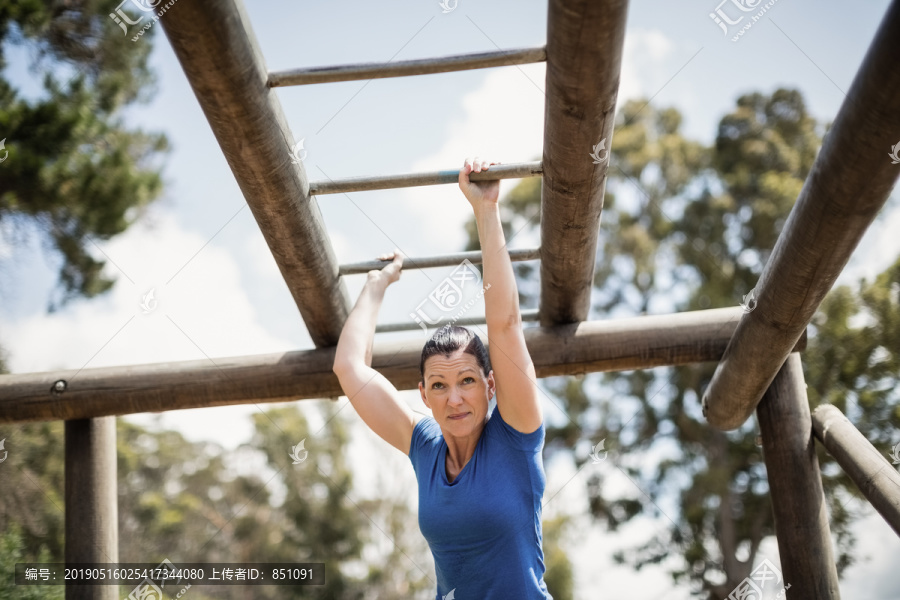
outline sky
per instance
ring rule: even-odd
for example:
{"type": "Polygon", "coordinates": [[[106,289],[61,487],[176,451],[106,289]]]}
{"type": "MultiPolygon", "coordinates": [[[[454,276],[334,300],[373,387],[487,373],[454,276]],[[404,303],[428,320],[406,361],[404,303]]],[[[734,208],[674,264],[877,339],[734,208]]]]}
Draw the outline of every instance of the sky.
{"type": "MultiPolygon", "coordinates": [[[[0,237],[0,335],[14,373],[217,358],[313,348],[304,324],[168,42],[159,29],[150,63],[157,75],[157,92],[149,103],[129,108],[124,117],[129,126],[164,132],[173,146],[164,166],[165,193],[141,221],[124,234],[97,247],[117,285],[105,297],[76,301],[52,315],[43,310],[55,281],[56,259],[42,250],[39,241],[0,237]],[[145,315],[139,303],[153,289],[158,308],[145,315]]],[[[718,121],[742,94],[787,86],[801,90],[812,114],[821,121],[833,121],[888,3],[863,0],[851,6],[833,1],[779,0],[735,43],[708,16],[719,6],[733,18],[739,13],[732,4],[690,0],[677,3],[634,1],[629,8],[618,102],[641,97],[682,112],[684,135],[708,144],[713,141],[718,121]]],[[[478,155],[507,163],[538,160],[542,149],[545,67],[541,64],[435,75],[285,88],[276,91],[295,141],[303,139],[309,180],[458,168],[466,156],[478,155]]],[[[547,2],[528,0],[478,3],[462,0],[447,14],[437,2],[389,2],[299,3],[258,0],[246,7],[269,70],[420,58],[545,44],[547,2]]],[[[398,247],[410,257],[455,252],[465,245],[463,225],[471,210],[455,185],[323,196],[318,201],[337,259],[342,263],[367,260],[398,247]]],[[[649,599],[689,597],[684,589],[673,589],[663,568],[635,572],[611,563],[612,551],[664,523],[643,518],[613,535],[585,525],[573,543],[578,597],[649,599]]],[[[877,513],[856,525],[859,562],[840,585],[845,597],[900,598],[900,588],[887,557],[898,555],[900,543],[877,513]]],[[[136,422],[180,429],[190,440],[212,440],[232,449],[247,441],[252,433],[249,416],[260,408],[252,405],[127,417],[136,422]]],[[[838,283],[847,283],[880,272],[900,254],[900,209],[888,206],[864,238],[838,283]]],[[[409,271],[387,293],[379,321],[400,322],[450,270],[409,271]]],[[[374,455],[413,488],[415,480],[402,455],[389,452],[356,420],[351,451],[359,468],[359,489],[367,490],[374,455]]],[[[563,489],[552,509],[585,513],[579,486],[566,486],[575,469],[559,460],[547,466],[549,491],[563,489]]],[[[7,74],[26,94],[39,92],[25,53],[9,48],[7,74]]],[[[350,297],[356,299],[365,277],[352,275],[346,282],[350,297]]],[[[415,410],[428,412],[415,392],[402,395],[415,410]]],[[[540,241],[522,234],[510,246],[532,247],[540,241]]],[[[766,543],[766,556],[777,559],[775,543],[766,543]]]]}

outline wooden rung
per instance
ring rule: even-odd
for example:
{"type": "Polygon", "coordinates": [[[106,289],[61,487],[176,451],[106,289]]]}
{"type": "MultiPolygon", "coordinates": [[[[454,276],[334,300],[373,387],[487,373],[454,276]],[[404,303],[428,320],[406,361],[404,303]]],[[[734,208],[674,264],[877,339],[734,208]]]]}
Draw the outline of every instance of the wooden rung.
{"type": "Polygon", "coordinates": [[[886,458],[887,448],[879,452],[836,406],[830,405],[820,405],[812,412],[812,426],[814,434],[857,486],[863,494],[888,523],[896,533],[900,536],[900,473],[886,458]]]}
{"type": "Polygon", "coordinates": [[[279,87],[359,80],[431,74],[542,62],[546,61],[546,47],[542,47],[515,49],[457,55],[445,57],[390,62],[368,63],[295,69],[273,72],[268,75],[268,87],[279,87]]]}
{"type": "MultiPolygon", "coordinates": [[[[421,326],[413,320],[403,322],[389,323],[376,326],[376,333],[382,333],[404,331],[421,329],[421,326]]],[[[465,326],[485,324],[485,316],[476,316],[474,317],[462,317],[453,322],[454,325],[465,326]]],[[[522,322],[533,322],[539,320],[539,309],[520,310],[522,322]]],[[[438,326],[443,326],[443,323],[439,323],[438,326]]]]}
{"type": "MultiPolygon", "coordinates": [[[[458,183],[459,169],[408,174],[351,178],[336,180],[310,182],[310,195],[317,195],[376,190],[458,183]]],[[[542,175],[542,162],[533,162],[492,165],[488,171],[470,174],[470,181],[482,181],[533,177],[542,175]]]]}
{"type": "MultiPolygon", "coordinates": [[[[482,264],[482,251],[469,251],[437,256],[413,258],[405,258],[403,266],[403,270],[432,268],[450,266],[455,266],[466,260],[474,264],[482,264]]],[[[339,270],[339,275],[365,274],[374,269],[380,269],[387,265],[389,261],[374,260],[370,261],[340,265],[339,270]]],[[[516,262],[540,259],[540,248],[509,250],[510,261],[516,262]]]]}

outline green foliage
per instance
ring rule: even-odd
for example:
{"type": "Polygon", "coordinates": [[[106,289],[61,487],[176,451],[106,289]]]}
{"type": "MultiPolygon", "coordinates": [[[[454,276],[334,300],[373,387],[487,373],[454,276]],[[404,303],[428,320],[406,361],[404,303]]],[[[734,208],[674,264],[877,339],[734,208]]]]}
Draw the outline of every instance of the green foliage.
{"type": "MultiPolygon", "coordinates": [[[[740,96],[733,111],[721,119],[715,143],[710,147],[683,138],[677,110],[656,108],[640,100],[626,102],[619,113],[613,139],[597,261],[591,319],[735,306],[755,285],[817,154],[823,129],[808,113],[799,91],[779,89],[770,96],[758,93],[740,96]]],[[[548,428],[546,452],[569,451],[580,466],[587,458],[574,450],[578,442],[608,440],[616,452],[615,465],[647,494],[611,495],[602,473],[591,473],[586,484],[591,516],[612,531],[640,514],[670,517],[674,525],[645,541],[618,552],[614,559],[637,567],[659,563],[677,551],[683,558],[683,566],[672,573],[674,582],[686,582],[698,597],[723,598],[752,570],[761,541],[774,533],[765,468],[753,421],[727,435],[708,426],[698,402],[715,369],[715,363],[544,381],[569,421],[548,428]],[[678,513],[658,506],[675,504],[678,513]]],[[[809,346],[803,357],[811,405],[830,401],[842,409],[875,446],[888,451],[900,425],[900,398],[897,393],[900,368],[900,266],[895,265],[872,282],[861,282],[858,292],[839,287],[828,296],[814,319],[809,346]]],[[[855,515],[846,500],[857,493],[829,456],[820,453],[840,571],[851,563],[853,540],[848,527],[855,515]]],[[[539,225],[540,185],[527,179],[512,190],[502,209],[506,234],[539,225]]],[[[525,304],[538,305],[537,273],[517,273],[525,304]]],[[[469,223],[469,248],[477,248],[477,236],[469,223]]]]}
{"type": "MultiPolygon", "coordinates": [[[[6,230],[23,236],[25,222],[37,226],[45,243],[61,257],[57,295],[47,307],[52,311],[76,296],[92,297],[109,289],[114,281],[101,274],[105,262],[92,256],[93,240],[106,240],[122,232],[138,218],[140,211],[160,194],[162,186],[156,159],[168,147],[164,135],[125,128],[120,113],[125,106],[145,97],[153,80],[146,64],[152,45],[148,35],[139,43],[122,40],[121,31],[108,16],[119,4],[114,0],[75,2],[11,1],[0,5],[0,53],[4,45],[22,46],[33,52],[33,72],[43,80],[44,94],[32,100],[21,96],[10,81],[0,79],[0,135],[10,156],[0,167],[0,223],[6,230]]],[[[0,54],[0,68],[6,65],[5,55],[0,54]]]]}
{"type": "Polygon", "coordinates": [[[10,528],[0,534],[0,598],[7,600],[63,600],[65,596],[65,586],[27,586],[15,585],[14,580],[16,563],[46,563],[53,562],[50,557],[50,553],[44,548],[36,555],[28,555],[23,550],[24,545],[20,528],[14,523],[10,528]]]}

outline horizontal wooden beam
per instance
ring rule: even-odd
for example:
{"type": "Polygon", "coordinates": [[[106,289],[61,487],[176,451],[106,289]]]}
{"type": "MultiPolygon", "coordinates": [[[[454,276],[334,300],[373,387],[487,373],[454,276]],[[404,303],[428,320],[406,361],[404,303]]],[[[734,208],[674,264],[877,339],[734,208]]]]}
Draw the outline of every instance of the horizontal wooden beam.
{"type": "MultiPolygon", "coordinates": [[[[432,268],[450,266],[455,266],[466,260],[474,264],[482,264],[482,251],[467,251],[455,253],[428,257],[406,258],[402,268],[404,270],[432,268]]],[[[370,261],[340,265],[339,271],[341,275],[363,274],[375,269],[380,269],[387,265],[389,261],[374,260],[370,261]]],[[[541,248],[532,248],[530,249],[517,249],[508,251],[511,261],[516,262],[541,259],[541,248]]]]}
{"type": "Polygon", "coordinates": [[[749,417],[824,298],[840,274],[860,240],[887,200],[900,174],[900,169],[891,162],[889,153],[900,135],[900,68],[900,2],[892,2],[882,22],[816,159],[756,286],[757,308],[744,316],[703,397],[703,411],[712,426],[725,430],[737,429],[749,417]]]}
{"type": "MultiPolygon", "coordinates": [[[[350,178],[326,181],[310,182],[310,194],[317,195],[388,189],[445,184],[454,184],[458,182],[459,169],[407,174],[350,178]]],[[[541,161],[534,162],[492,165],[487,171],[469,174],[470,181],[481,181],[523,178],[540,176],[542,172],[541,161]]]]}
{"type": "MultiPolygon", "coordinates": [[[[376,333],[382,333],[415,330],[421,329],[421,325],[413,320],[408,321],[382,324],[376,326],[376,333]]],[[[475,316],[473,317],[461,317],[454,322],[454,325],[461,326],[477,325],[485,323],[485,316],[475,316]]],[[[525,309],[520,311],[522,322],[532,322],[539,320],[539,311],[536,309],[525,309]]]]}
{"type": "MultiPolygon", "coordinates": [[[[0,423],[80,418],[266,402],[281,402],[307,398],[339,397],[343,393],[333,372],[334,348],[325,348],[272,354],[193,361],[36,373],[0,375],[0,423]]],[[[589,322],[549,328],[525,328],[525,339],[539,377],[606,371],[618,371],[719,360],[742,313],[740,307],[589,322]]],[[[373,365],[399,389],[417,388],[422,340],[374,344],[373,365]]]]}
{"type": "MultiPolygon", "coordinates": [[[[783,577],[782,585],[791,584],[789,597],[798,600],[840,600],[838,577],[832,547],[828,514],[812,430],[810,413],[800,355],[792,352],[766,392],[757,410],[758,417],[783,577]]],[[[733,507],[729,505],[719,508],[730,513],[733,507]]]]}
{"type": "Polygon", "coordinates": [[[391,62],[365,63],[286,70],[269,73],[268,82],[269,87],[292,86],[336,82],[421,75],[524,64],[546,61],[546,47],[533,48],[514,49],[457,55],[444,57],[391,62]]]}
{"type": "Polygon", "coordinates": [[[541,289],[541,324],[547,326],[583,321],[588,318],[594,277],[595,260],[614,124],[628,4],[626,0],[550,0],[548,8],[546,89],[545,96],[541,222],[541,244],[545,251],[540,269],[541,289]]]}
{"type": "Polygon", "coordinates": [[[898,536],[900,536],[900,472],[857,429],[838,408],[832,405],[820,405],[812,412],[812,425],[814,434],[857,486],[863,494],[888,523],[898,536]]]}
{"type": "MultiPolygon", "coordinates": [[[[307,177],[301,162],[291,160],[293,139],[276,93],[267,86],[267,70],[242,2],[238,0],[194,0],[177,4],[160,21],[225,157],[270,249],[314,343],[318,346],[336,345],[350,306],[348,295],[338,273],[338,264],[316,200],[309,195],[307,177]]],[[[211,217],[225,221],[226,213],[211,217]]]]}

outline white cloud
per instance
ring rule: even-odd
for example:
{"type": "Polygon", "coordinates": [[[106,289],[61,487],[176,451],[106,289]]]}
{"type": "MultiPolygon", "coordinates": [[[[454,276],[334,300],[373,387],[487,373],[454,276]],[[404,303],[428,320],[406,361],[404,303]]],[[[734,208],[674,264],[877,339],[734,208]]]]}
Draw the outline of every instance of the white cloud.
{"type": "MultiPolygon", "coordinates": [[[[103,245],[103,251],[121,270],[115,287],[102,298],[75,301],[64,310],[48,315],[40,312],[3,324],[5,344],[10,354],[9,367],[14,372],[31,372],[209,359],[290,350],[289,344],[267,332],[258,322],[258,313],[266,307],[251,305],[243,289],[237,264],[227,248],[220,247],[197,234],[183,230],[169,214],[155,214],[157,225],[137,224],[113,241],[103,245]],[[154,310],[144,315],[140,305],[143,297],[152,288],[158,304],[154,310]]],[[[165,415],[163,425],[176,425],[193,439],[213,439],[228,446],[249,435],[249,420],[244,416],[257,410],[254,405],[234,407],[177,411],[165,415]]],[[[135,418],[148,423],[150,415],[135,418]]]]}

